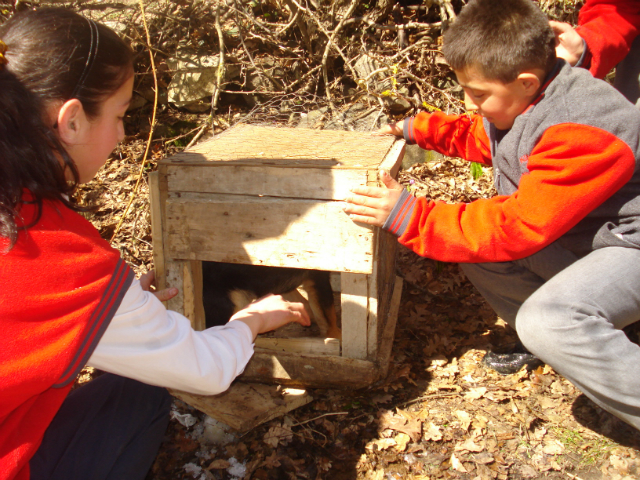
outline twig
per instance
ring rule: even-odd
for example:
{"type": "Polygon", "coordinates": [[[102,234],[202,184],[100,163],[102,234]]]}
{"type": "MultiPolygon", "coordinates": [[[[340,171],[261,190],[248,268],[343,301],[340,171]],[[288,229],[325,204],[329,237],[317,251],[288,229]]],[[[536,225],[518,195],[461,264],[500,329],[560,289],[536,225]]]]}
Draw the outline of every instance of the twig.
{"type": "Polygon", "coordinates": [[[576,480],[582,480],[582,478],[576,475],[569,473],[570,472],[565,472],[567,476],[571,479],[576,480]]]}
{"type": "Polygon", "coordinates": [[[346,21],[344,25],[348,24],[360,22],[366,23],[370,27],[372,27],[381,30],[398,31],[403,30],[409,28],[422,28],[426,29],[439,28],[442,26],[442,22],[427,23],[415,22],[409,22],[405,24],[401,25],[386,25],[378,24],[371,20],[365,17],[355,17],[346,21]]]}
{"type": "Polygon", "coordinates": [[[212,108],[211,114],[213,122],[213,117],[217,109],[222,82],[225,74],[225,62],[224,47],[225,47],[223,35],[220,23],[220,4],[218,3],[216,7],[215,22],[215,27],[217,32],[219,44],[219,57],[216,75],[216,83],[214,87],[214,91],[211,102],[212,108]]]}
{"type": "Polygon", "coordinates": [[[250,62],[256,70],[260,71],[273,83],[271,84],[279,86],[284,89],[282,82],[278,82],[269,74],[263,69],[258,67],[255,63],[253,57],[250,52],[245,43],[242,34],[242,28],[239,21],[238,21],[237,16],[234,20],[238,28],[239,34],[240,32],[240,37],[241,43],[245,52],[248,57],[250,62]]]}
{"type": "Polygon", "coordinates": [[[449,394],[434,394],[422,396],[415,399],[413,399],[402,404],[400,406],[404,407],[405,406],[420,402],[424,400],[439,398],[444,398],[451,397],[460,396],[460,393],[453,393],[449,394]]]}
{"type": "MultiPolygon", "coordinates": [[[[343,18],[333,31],[331,35],[328,39],[328,42],[323,55],[321,64],[326,88],[326,94],[329,101],[330,107],[332,106],[332,100],[330,91],[329,87],[327,67],[328,54],[332,46],[334,46],[334,39],[343,27],[348,18],[353,12],[358,4],[358,0],[352,0],[352,2],[348,9],[343,18]]],[[[336,44],[336,50],[340,51],[336,44]]],[[[346,63],[350,66],[348,62],[346,63]]]]}
{"type": "Polygon", "coordinates": [[[285,28],[276,33],[276,36],[280,36],[288,29],[290,25],[296,22],[302,36],[308,49],[311,54],[313,53],[312,43],[308,33],[304,19],[300,15],[301,10],[296,7],[295,3],[290,0],[285,0],[285,2],[291,11],[295,12],[291,21],[289,25],[285,28]]]}
{"type": "Polygon", "coordinates": [[[357,5],[357,0],[353,0],[349,8],[345,14],[342,20],[331,33],[327,31],[319,20],[308,10],[303,7],[295,0],[289,0],[301,10],[307,13],[318,26],[327,38],[327,44],[324,51],[321,64],[327,99],[328,99],[330,108],[334,109],[331,96],[327,68],[328,55],[331,47],[335,48],[345,62],[345,64],[351,71],[353,76],[357,81],[357,75],[352,66],[351,67],[351,62],[345,55],[340,48],[334,41],[335,37],[339,32],[348,22],[348,18],[355,9],[357,5]]]}
{"type": "Polygon", "coordinates": [[[300,422],[290,425],[290,427],[303,425],[307,423],[309,423],[315,420],[319,419],[323,417],[330,416],[343,415],[347,415],[350,413],[348,412],[336,412],[334,413],[327,413],[302,422],[300,422]]]}
{"type": "Polygon", "coordinates": [[[186,149],[187,149],[194,145],[200,138],[204,133],[208,127],[210,127],[209,123],[205,123],[196,134],[185,148],[186,149]]]}
{"type": "Polygon", "coordinates": [[[151,43],[150,35],[146,19],[144,8],[144,0],[139,0],[139,4],[147,41],[154,80],[154,102],[153,111],[149,134],[147,143],[139,171],[137,180],[126,208],[112,236],[110,241],[113,242],[117,235],[129,211],[137,192],[142,179],[152,141],[154,129],[156,122],[156,116],[158,101],[158,87],[157,72],[152,51],[150,47],[151,43]]]}
{"type": "Polygon", "coordinates": [[[317,71],[321,69],[321,66],[317,66],[310,70],[299,79],[287,86],[285,86],[285,91],[290,92],[294,86],[304,81],[309,77],[316,73],[317,71]]]}

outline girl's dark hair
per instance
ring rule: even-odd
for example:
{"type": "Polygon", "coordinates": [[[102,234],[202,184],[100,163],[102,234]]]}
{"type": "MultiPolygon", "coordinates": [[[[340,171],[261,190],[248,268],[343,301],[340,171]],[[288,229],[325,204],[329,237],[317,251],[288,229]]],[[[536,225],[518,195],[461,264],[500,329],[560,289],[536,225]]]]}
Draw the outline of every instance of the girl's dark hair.
{"type": "Polygon", "coordinates": [[[75,165],[60,143],[55,133],[44,121],[44,113],[40,100],[23,86],[16,76],[0,65],[0,236],[8,240],[8,248],[2,250],[10,250],[17,240],[19,227],[27,228],[37,223],[41,215],[43,201],[48,199],[60,201],[69,208],[75,208],[67,199],[78,183],[78,173],[75,165]],[[20,208],[26,190],[30,191],[32,202],[36,204],[36,216],[27,220],[31,222],[27,226],[16,220],[20,217],[20,208]],[[64,175],[67,168],[74,180],[70,183],[64,175]]]}
{"type": "Polygon", "coordinates": [[[555,37],[546,16],[532,0],[471,0],[463,9],[451,26],[444,34],[443,52],[446,60],[453,69],[460,71],[470,67],[475,68],[487,79],[509,83],[515,80],[519,74],[528,69],[541,68],[547,75],[556,64],[555,37]]]}
{"type": "Polygon", "coordinates": [[[80,99],[87,114],[91,119],[99,115],[102,101],[118,90],[133,72],[133,52],[118,36],[114,31],[104,25],[89,20],[71,11],[60,8],[44,8],[37,10],[26,10],[15,14],[0,27],[0,38],[7,46],[6,57],[8,61],[7,67],[30,90],[39,96],[46,107],[54,101],[66,101],[72,98],[80,99]]]}
{"type": "Polygon", "coordinates": [[[17,240],[19,228],[28,228],[38,221],[42,213],[43,200],[56,200],[77,211],[89,210],[71,203],[69,199],[77,187],[79,180],[77,168],[48,123],[47,108],[54,104],[76,98],[80,100],[88,117],[95,118],[100,114],[101,104],[121,87],[133,72],[133,52],[110,28],[91,21],[73,12],[58,7],[18,12],[0,27],[0,39],[8,46],[5,55],[8,64],[0,67],[0,236],[8,240],[8,249],[12,248],[17,240]],[[26,201],[36,205],[36,216],[25,224],[20,217],[20,207],[26,201]],[[28,200],[24,198],[26,189],[31,194],[28,200]]]}

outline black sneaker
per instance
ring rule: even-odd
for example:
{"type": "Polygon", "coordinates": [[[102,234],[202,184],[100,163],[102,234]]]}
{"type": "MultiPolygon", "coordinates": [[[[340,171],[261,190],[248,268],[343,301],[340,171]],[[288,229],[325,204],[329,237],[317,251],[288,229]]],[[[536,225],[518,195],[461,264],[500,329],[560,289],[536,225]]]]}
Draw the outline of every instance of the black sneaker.
{"type": "Polygon", "coordinates": [[[519,340],[514,344],[505,347],[499,348],[494,351],[488,351],[482,360],[484,365],[504,375],[516,373],[525,367],[529,370],[533,370],[544,364],[543,362],[528,351],[519,340]]]}

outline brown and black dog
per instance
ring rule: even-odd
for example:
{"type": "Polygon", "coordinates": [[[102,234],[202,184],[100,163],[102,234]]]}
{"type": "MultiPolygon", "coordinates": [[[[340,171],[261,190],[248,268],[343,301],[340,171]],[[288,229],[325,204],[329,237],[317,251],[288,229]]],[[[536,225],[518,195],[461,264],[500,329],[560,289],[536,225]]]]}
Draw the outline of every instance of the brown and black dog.
{"type": "Polygon", "coordinates": [[[322,334],[326,337],[340,338],[341,332],[338,327],[329,272],[325,271],[254,265],[235,264],[212,262],[202,262],[203,280],[203,302],[207,327],[226,324],[231,316],[255,299],[270,294],[282,295],[292,291],[301,285],[307,294],[311,312],[308,312],[318,325],[322,334]]]}

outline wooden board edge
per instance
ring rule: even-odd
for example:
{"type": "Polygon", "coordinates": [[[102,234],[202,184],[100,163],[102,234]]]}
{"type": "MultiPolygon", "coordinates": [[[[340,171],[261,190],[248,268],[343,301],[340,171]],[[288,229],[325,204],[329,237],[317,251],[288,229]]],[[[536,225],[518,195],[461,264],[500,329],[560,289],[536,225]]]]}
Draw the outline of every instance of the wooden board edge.
{"type": "Polygon", "coordinates": [[[398,139],[391,147],[389,151],[381,163],[378,170],[381,171],[383,170],[389,172],[392,178],[396,178],[399,170],[402,164],[406,143],[405,139],[398,139]]]}
{"type": "Polygon", "coordinates": [[[368,358],[367,345],[369,336],[368,331],[370,296],[370,275],[365,275],[341,272],[341,294],[342,354],[344,358],[363,359],[368,358]]]}
{"type": "Polygon", "coordinates": [[[191,322],[193,329],[197,331],[205,330],[206,326],[203,302],[203,296],[202,262],[198,261],[184,261],[184,279],[183,283],[184,295],[184,314],[191,322]]]}
{"type": "Polygon", "coordinates": [[[156,282],[159,291],[166,288],[166,282],[164,256],[163,227],[159,172],[155,171],[148,174],[150,203],[151,224],[152,238],[153,258],[156,282]]]}
{"type": "Polygon", "coordinates": [[[392,349],[395,336],[395,330],[402,296],[403,282],[402,277],[396,276],[394,284],[393,293],[390,302],[389,310],[383,331],[381,333],[380,341],[378,349],[378,358],[377,362],[378,366],[379,379],[383,379],[387,376],[392,349]]]}
{"type": "Polygon", "coordinates": [[[379,376],[377,363],[371,361],[339,357],[280,352],[275,353],[265,350],[257,349],[239,379],[244,382],[274,383],[292,387],[329,388],[363,388],[369,386],[375,382],[379,376]]]}
{"type": "Polygon", "coordinates": [[[255,347],[260,349],[271,350],[279,352],[300,353],[308,353],[316,355],[333,356],[340,356],[341,350],[340,340],[335,338],[303,337],[296,338],[268,337],[262,337],[258,336],[255,341],[255,347]]]}
{"type": "Polygon", "coordinates": [[[238,434],[243,434],[259,425],[300,407],[312,401],[313,397],[304,390],[294,391],[290,389],[284,389],[278,392],[276,386],[253,383],[244,383],[236,382],[226,391],[217,395],[200,395],[177,390],[169,389],[170,394],[209,416],[228,426],[238,434]]]}

